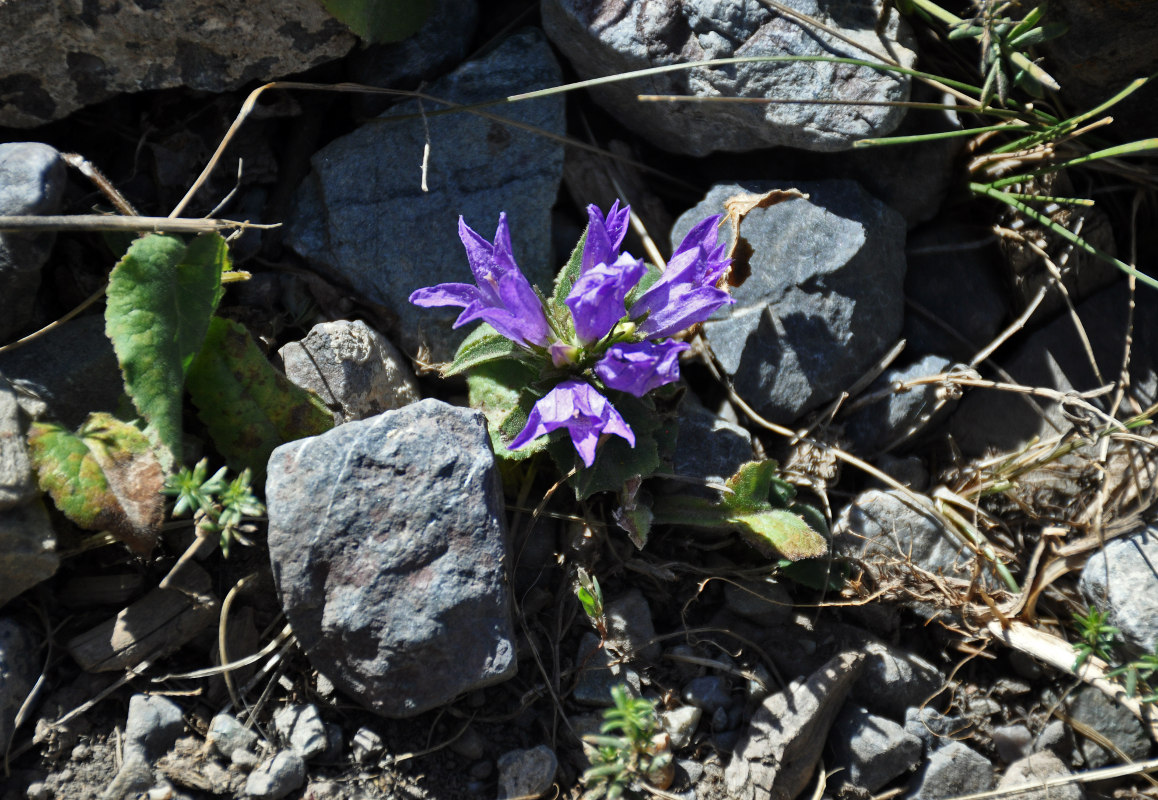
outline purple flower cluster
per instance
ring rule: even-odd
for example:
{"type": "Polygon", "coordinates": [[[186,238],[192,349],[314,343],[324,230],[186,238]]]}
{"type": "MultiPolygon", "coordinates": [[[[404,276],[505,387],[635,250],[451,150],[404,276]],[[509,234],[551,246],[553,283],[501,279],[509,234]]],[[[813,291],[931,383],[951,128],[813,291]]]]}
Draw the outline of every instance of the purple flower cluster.
{"type": "Polygon", "coordinates": [[[479,319],[491,325],[499,334],[546,358],[557,368],[569,367],[579,375],[562,381],[534,405],[526,426],[508,447],[515,450],[555,430],[566,428],[584,465],[592,466],[601,437],[616,434],[635,447],[634,433],[608,399],[592,385],[595,379],[608,389],[641,397],[655,388],[679,380],[678,355],[690,346],[668,338],[710,317],[719,307],[735,301],[718,284],[730,262],[717,238],[719,215],[701,221],[685,236],[662,275],[627,307],[627,299],[648,271],[644,262],[619,249],[627,232],[630,210],[615,203],[605,216],[595,205],[587,207],[589,221],[578,274],[564,302],[571,317],[571,330],[561,331],[552,326],[542,300],[514,262],[505,212],[501,214],[493,245],[459,220],[459,231],[477,285],[450,283],[416,290],[409,299],[418,306],[462,306],[455,328],[479,319]]]}

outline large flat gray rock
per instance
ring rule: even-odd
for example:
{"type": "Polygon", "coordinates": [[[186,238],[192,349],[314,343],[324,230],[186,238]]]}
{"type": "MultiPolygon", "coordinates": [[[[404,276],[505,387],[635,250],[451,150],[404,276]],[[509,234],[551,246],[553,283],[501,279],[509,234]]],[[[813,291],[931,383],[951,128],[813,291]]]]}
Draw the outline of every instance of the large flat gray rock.
{"type": "MultiPolygon", "coordinates": [[[[697,157],[718,151],[745,151],[781,145],[826,152],[848,149],[856,139],[888,134],[900,123],[904,110],[895,107],[780,103],[640,103],[638,94],[668,94],[701,96],[889,101],[909,100],[909,79],[866,67],[811,61],[795,61],[692,68],[591,88],[592,96],[617,119],[659,147],[697,157]]],[[[719,58],[754,56],[842,56],[875,61],[863,50],[754,0],[652,0],[648,2],[603,2],[599,0],[542,0],[543,27],[582,78],[594,78],[658,66],[719,58]]],[[[910,27],[893,11],[882,12],[887,23],[879,36],[875,28],[882,17],[881,0],[786,0],[786,5],[817,20],[876,53],[891,52],[904,66],[913,66],[916,56],[910,27]]]]}
{"type": "MultiPolygon", "coordinates": [[[[551,263],[550,214],[562,178],[563,148],[559,142],[467,112],[419,119],[419,111],[436,111],[438,103],[405,102],[313,155],[313,170],[299,189],[287,227],[287,243],[314,267],[341,279],[366,298],[385,307],[398,322],[390,333],[402,349],[412,354],[427,343],[434,361],[448,361],[469,329],[450,330],[461,309],[425,309],[412,306],[407,300],[414,289],[446,282],[472,282],[472,276],[457,231],[458,216],[491,241],[501,212],[507,212],[515,258],[530,281],[548,290],[559,265],[551,263]],[[426,191],[422,190],[420,169],[427,140],[430,145],[426,191]],[[403,115],[416,117],[403,122],[391,119],[403,115]]],[[[562,72],[542,34],[529,30],[510,37],[486,57],[466,63],[425,90],[430,95],[463,105],[560,84],[562,72]]],[[[556,96],[487,109],[491,113],[556,134],[564,134],[564,100],[556,96]]]]}
{"type": "Polygon", "coordinates": [[[389,717],[408,717],[450,702],[459,694],[510,678],[516,669],[514,635],[505,572],[507,533],[501,487],[482,414],[431,399],[366,420],[349,422],[322,435],[282,445],[272,453],[268,471],[269,545],[277,588],[288,619],[313,666],[367,709],[389,717]]]}

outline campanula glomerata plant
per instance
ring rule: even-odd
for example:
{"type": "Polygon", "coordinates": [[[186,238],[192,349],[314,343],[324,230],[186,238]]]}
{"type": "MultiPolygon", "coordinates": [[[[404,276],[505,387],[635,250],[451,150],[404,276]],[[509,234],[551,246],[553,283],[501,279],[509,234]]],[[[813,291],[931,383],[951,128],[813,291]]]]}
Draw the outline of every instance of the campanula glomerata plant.
{"type": "MultiPolygon", "coordinates": [[[[630,211],[616,202],[605,216],[594,204],[588,208],[589,225],[573,256],[558,276],[554,294],[549,299],[533,288],[514,260],[506,215],[501,213],[493,242],[489,242],[460,220],[458,229],[476,283],[447,283],[416,290],[409,299],[422,307],[461,306],[455,328],[480,320],[490,326],[465,341],[446,373],[475,372],[497,360],[515,360],[521,365],[514,378],[503,376],[508,388],[534,402],[524,402],[525,416],[516,415],[522,428],[503,444],[509,455],[535,444],[541,448],[548,433],[565,429],[584,469],[593,468],[609,437],[619,437],[629,448],[638,448],[641,434],[624,415],[640,418],[640,412],[655,409],[639,402],[657,389],[679,381],[679,354],[690,346],[673,338],[734,301],[719,285],[731,262],[717,236],[720,215],[704,219],[688,233],[662,272],[620,249],[627,230],[630,211]]],[[[633,473],[647,477],[659,463],[633,473]]],[[[605,488],[617,488],[615,479],[605,488]]]]}

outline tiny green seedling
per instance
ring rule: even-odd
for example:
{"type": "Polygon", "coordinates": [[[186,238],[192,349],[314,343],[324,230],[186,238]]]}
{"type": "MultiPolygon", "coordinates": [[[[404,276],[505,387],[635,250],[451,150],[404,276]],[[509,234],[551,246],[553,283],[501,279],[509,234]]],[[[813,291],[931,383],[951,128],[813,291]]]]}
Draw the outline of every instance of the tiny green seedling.
{"type": "Polygon", "coordinates": [[[1118,628],[1108,624],[1108,614],[1091,607],[1085,616],[1074,612],[1074,619],[1077,625],[1080,640],[1073,645],[1077,654],[1074,666],[1075,670],[1083,664],[1091,655],[1108,662],[1113,661],[1112,649],[1118,639],[1120,632],[1118,628]]]}
{"type": "Polygon", "coordinates": [[[637,786],[643,782],[662,790],[671,784],[673,760],[667,735],[659,731],[659,725],[653,702],[644,698],[631,697],[624,686],[618,685],[610,689],[614,705],[605,711],[600,735],[586,735],[583,740],[597,749],[592,765],[584,774],[581,781],[590,788],[583,794],[583,800],[615,800],[628,792],[634,793],[637,786]]]}
{"type": "Polygon", "coordinates": [[[600,636],[601,640],[606,639],[607,631],[602,591],[597,578],[579,566],[576,575],[576,595],[585,613],[600,636]]]}
{"type": "Polygon", "coordinates": [[[223,554],[228,557],[231,543],[235,540],[246,545],[252,544],[243,534],[252,532],[254,526],[243,524],[243,519],[264,516],[265,507],[252,492],[250,470],[246,469],[232,481],[227,480],[228,470],[224,467],[207,479],[208,459],[203,459],[191,470],[185,467],[167,480],[163,493],[177,498],[173,511],[174,518],[191,511],[199,533],[218,533],[223,554]]]}

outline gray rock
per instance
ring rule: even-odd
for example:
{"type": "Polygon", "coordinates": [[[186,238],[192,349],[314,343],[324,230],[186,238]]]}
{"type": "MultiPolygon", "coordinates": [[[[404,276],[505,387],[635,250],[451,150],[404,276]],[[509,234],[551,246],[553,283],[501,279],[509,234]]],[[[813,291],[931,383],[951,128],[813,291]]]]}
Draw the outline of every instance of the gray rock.
{"type": "MultiPolygon", "coordinates": [[[[1078,691],[1068,705],[1068,713],[1075,720],[1096,731],[1112,743],[1129,760],[1138,761],[1148,757],[1150,742],[1143,724],[1126,709],[1093,687],[1085,687],[1078,691]]],[[[1120,756],[1083,737],[1079,737],[1078,751],[1088,769],[1092,769],[1120,762],[1120,756]]]]}
{"type": "Polygon", "coordinates": [[[863,664],[863,654],[847,652],[834,657],[806,681],[793,681],[788,688],[767,698],[755,712],[748,728],[737,741],[732,759],[725,770],[724,778],[728,797],[737,800],[755,800],[772,797],[796,797],[808,783],[823,749],[827,734],[863,664]]]}
{"type": "Polygon", "coordinates": [[[125,756],[120,768],[100,796],[100,800],[125,800],[130,797],[134,800],[141,794],[153,788],[156,782],[153,770],[148,761],[143,758],[139,751],[128,751],[125,756]]]}
{"type": "Polygon", "coordinates": [[[943,744],[943,740],[958,739],[968,735],[973,729],[973,724],[957,715],[945,715],[928,706],[911,706],[906,711],[904,728],[907,732],[921,740],[926,750],[930,752],[943,744]]]}
{"type": "MultiPolygon", "coordinates": [[[[909,79],[872,69],[816,62],[741,63],[715,68],[696,67],[636,81],[605,84],[589,91],[612,116],[659,147],[699,157],[715,151],[744,151],[780,145],[827,152],[847,149],[859,138],[887,134],[899,124],[904,112],[879,106],[807,105],[788,103],[641,103],[635,98],[640,92],[718,97],[808,98],[908,100],[909,79]]],[[[871,58],[864,51],[752,0],[726,3],[713,0],[631,3],[613,7],[587,0],[543,0],[543,28],[584,79],[663,65],[734,56],[843,55],[860,59],[871,58]]],[[[914,42],[906,22],[882,10],[880,2],[831,4],[810,0],[790,0],[791,8],[820,20],[873,51],[891,53],[907,66],[915,61],[914,42]],[[881,38],[874,31],[882,13],[889,19],[881,38]]]]}
{"type": "Polygon", "coordinates": [[[954,360],[968,362],[998,334],[1009,315],[1007,288],[1002,278],[1003,266],[994,236],[990,231],[948,220],[939,219],[910,233],[906,248],[908,268],[904,285],[904,295],[922,309],[910,309],[905,315],[903,335],[907,342],[906,354],[943,354],[954,360]],[[968,291],[962,291],[961,275],[969,275],[968,291]]]}
{"type": "MultiPolygon", "coordinates": [[[[51,215],[59,212],[66,181],[66,167],[57,150],[49,145],[30,142],[0,143],[0,215],[51,215]]],[[[0,341],[4,342],[33,321],[36,295],[41,279],[41,269],[49,255],[55,239],[51,234],[0,233],[0,341]]],[[[3,18],[7,8],[0,8],[0,31],[3,27],[3,18]]],[[[0,104],[0,119],[4,114],[8,104],[0,104]]]]}
{"type": "Polygon", "coordinates": [[[300,71],[343,56],[356,42],[354,35],[319,4],[305,0],[273,4],[228,0],[221,2],[91,4],[82,8],[18,0],[0,5],[0,41],[5,41],[5,58],[0,67],[5,104],[0,105],[0,126],[31,127],[65,117],[80,108],[120,93],[182,86],[218,92],[300,71]]]}
{"type": "MultiPolygon", "coordinates": [[[[907,442],[915,436],[934,427],[948,416],[956,406],[959,391],[948,390],[943,384],[932,383],[919,385],[901,393],[893,393],[850,414],[846,422],[845,432],[859,452],[870,452],[885,448],[905,436],[907,442]]],[[[865,391],[867,396],[896,384],[949,372],[953,366],[948,359],[935,355],[928,355],[920,360],[903,368],[889,369],[865,391]]]]}
{"type": "Polygon", "coordinates": [[[828,741],[834,755],[834,762],[828,768],[845,768],[836,780],[843,778],[853,785],[875,793],[891,781],[914,767],[922,757],[923,745],[920,739],[906,732],[902,726],[891,720],[874,714],[861,706],[847,704],[835,721],[828,741]]]}
{"type": "Polygon", "coordinates": [[[40,669],[38,650],[31,634],[22,626],[12,619],[0,617],[0,752],[7,752],[14,730],[16,716],[31,691],[40,669]]]}
{"type": "Polygon", "coordinates": [[[417,382],[406,360],[386,338],[363,322],[342,320],[315,325],[303,340],[286,344],[279,351],[288,378],[297,385],[316,393],[333,413],[336,424],[362,419],[418,401],[421,397],[417,382]]]}
{"type": "Polygon", "coordinates": [[[994,768],[989,760],[960,742],[951,741],[933,753],[910,785],[911,793],[907,796],[913,800],[932,800],[987,791],[992,787],[994,780],[994,768]]]}
{"type": "Polygon", "coordinates": [[[1142,652],[1149,653],[1158,650],[1158,549],[1158,528],[1146,526],[1130,534],[1113,539],[1091,555],[1084,567],[1079,585],[1080,590],[1093,606],[1109,614],[1109,623],[1120,630],[1123,638],[1129,645],[1142,652]]]}
{"type": "Polygon", "coordinates": [[[949,532],[944,529],[929,510],[913,508],[899,492],[872,489],[858,495],[839,515],[833,538],[833,549],[838,554],[859,559],[869,565],[885,566],[909,561],[920,568],[933,573],[968,578],[974,555],[949,532]]]}
{"type": "Polygon", "coordinates": [[[864,706],[880,715],[900,720],[902,710],[924,702],[943,685],[944,677],[936,667],[924,659],[886,643],[867,639],[861,647],[866,657],[862,671],[852,690],[852,696],[864,706]]]}
{"type": "MultiPolygon", "coordinates": [[[[919,456],[896,457],[884,452],[873,460],[873,465],[900,483],[918,492],[924,491],[929,486],[929,469],[919,456]]],[[[870,487],[886,490],[890,487],[882,481],[874,478],[869,483],[870,487]]]]}
{"type": "Polygon", "coordinates": [[[379,734],[370,728],[363,726],[356,731],[351,743],[352,753],[355,763],[364,765],[374,763],[385,749],[385,742],[379,734]]]}
{"type": "MultiPolygon", "coordinates": [[[[429,14],[418,32],[402,41],[383,44],[370,44],[352,51],[346,61],[352,81],[380,87],[410,88],[424,80],[431,80],[461,62],[467,57],[479,16],[478,0],[433,0],[425,5],[429,7],[429,14]]],[[[365,116],[378,115],[389,105],[391,99],[357,95],[356,105],[365,116]]]]}
{"type": "MultiPolygon", "coordinates": [[[[748,213],[740,227],[741,245],[733,270],[737,277],[749,276],[733,293],[736,301],[705,324],[707,340],[741,396],[767,419],[785,424],[831,400],[854,383],[895,341],[902,325],[905,223],[899,215],[849,180],[795,183],[752,182],[715,186],[701,203],[678,219],[671,235],[674,247],[692,226],[704,217],[722,212],[724,201],[735,195],[798,187],[809,199],[794,199],[748,213]]],[[[730,227],[721,229],[722,240],[730,241],[730,227]]]]}
{"type": "Polygon", "coordinates": [[[56,538],[47,510],[40,500],[36,499],[31,502],[21,506],[0,511],[0,607],[23,592],[52,576],[59,566],[59,558],[55,551],[56,538]]]}
{"type": "Polygon", "coordinates": [[[639,589],[635,588],[607,603],[605,609],[608,644],[628,660],[640,659],[654,661],[660,657],[662,650],[661,644],[656,640],[656,634],[648,602],[639,589]]]}
{"type": "MultiPolygon", "coordinates": [[[[673,458],[673,473],[679,476],[717,483],[721,483],[736,472],[741,465],[753,459],[752,438],[745,429],[728,421],[699,404],[686,400],[679,406],[677,442],[673,458]]],[[[685,482],[674,483],[673,491],[684,492],[692,488],[685,482]]]]}
{"type": "Polygon", "coordinates": [[[291,750],[280,752],[258,765],[249,775],[246,781],[244,793],[248,796],[268,800],[279,800],[304,785],[307,777],[306,765],[300,756],[291,750]]]}
{"type": "Polygon", "coordinates": [[[538,797],[547,791],[553,783],[558,766],[558,761],[554,752],[544,744],[530,749],[509,751],[498,759],[499,777],[498,799],[502,800],[538,797]]]}
{"type": "MultiPolygon", "coordinates": [[[[501,210],[507,212],[515,258],[531,282],[548,288],[556,270],[550,259],[550,213],[562,176],[562,144],[470,113],[394,122],[391,117],[420,112],[417,101],[396,106],[386,114],[326,146],[312,157],[313,170],[299,189],[287,228],[287,242],[316,268],[335,274],[368,299],[383,306],[397,319],[396,340],[405,351],[415,353],[427,343],[433,361],[448,361],[467,332],[450,330],[460,309],[420,309],[407,301],[414,289],[446,282],[466,282],[472,277],[456,230],[456,216],[491,240],[501,210]],[[428,138],[431,147],[427,177],[428,192],[421,191],[419,167],[428,138]]],[[[427,89],[428,94],[460,104],[481,101],[560,84],[562,75],[542,34],[529,30],[510,37],[484,58],[466,63],[427,89]]],[[[564,100],[558,95],[489,111],[561,135],[564,131],[564,100]]]]}
{"type": "MultiPolygon", "coordinates": [[[[964,454],[972,456],[994,451],[1015,451],[1036,436],[1047,438],[1070,430],[1073,426],[1058,403],[1038,401],[1039,411],[1027,402],[1026,396],[998,391],[972,391],[963,398],[947,427],[964,454]]],[[[1102,385],[1092,371],[1086,351],[1069,316],[1064,314],[1036,331],[1007,353],[999,352],[997,358],[1016,381],[1024,385],[1065,391],[1086,391],[1102,385]]],[[[1103,377],[1117,375],[1122,360],[1122,343],[1126,334],[1128,294],[1123,281],[1077,304],[1077,312],[1103,377]]],[[[1137,292],[1127,394],[1141,408],[1149,408],[1158,398],[1158,292],[1137,292]]]]}
{"type": "Polygon", "coordinates": [[[274,726],[284,742],[306,762],[328,751],[328,736],[326,726],[319,714],[317,707],[312,704],[285,706],[274,713],[273,720],[274,726]]]}
{"type": "Polygon", "coordinates": [[[703,714],[703,709],[692,705],[687,705],[659,712],[659,720],[664,731],[669,735],[672,750],[679,750],[689,745],[703,714]]]}
{"type": "MultiPolygon", "coordinates": [[[[998,791],[1026,785],[1035,785],[1068,777],[1073,774],[1057,756],[1048,750],[1027,756],[1011,763],[995,787],[998,791]]],[[[1072,782],[1060,785],[1053,785],[1033,791],[1020,792],[1015,796],[1027,800],[1083,800],[1086,796],[1081,784],[1072,782]]]]}
{"type": "Polygon", "coordinates": [[[15,394],[12,388],[0,377],[0,512],[30,502],[37,494],[34,476],[29,459],[25,436],[27,432],[15,394]]]}
{"type": "Polygon", "coordinates": [[[210,727],[207,736],[207,743],[211,744],[226,760],[231,760],[236,751],[249,751],[258,741],[258,734],[250,728],[246,727],[231,714],[222,713],[214,716],[210,723],[210,727]]]}
{"type": "Polygon", "coordinates": [[[733,702],[731,687],[726,678],[714,675],[709,675],[692,679],[683,688],[681,695],[683,702],[701,709],[709,715],[721,710],[725,711],[732,706],[733,702]]]}
{"type": "Polygon", "coordinates": [[[1030,754],[1033,748],[1033,735],[1025,724],[1013,724],[995,727],[991,733],[991,738],[999,756],[1004,762],[1010,765],[1030,754]]]}
{"type": "Polygon", "coordinates": [[[739,580],[725,583],[724,592],[725,606],[735,613],[759,625],[770,625],[786,622],[793,616],[794,608],[792,598],[785,587],[775,580],[765,579],[761,580],[739,580]]]}
{"type": "Polygon", "coordinates": [[[129,751],[135,751],[148,761],[155,760],[168,751],[183,732],[185,727],[182,709],[169,698],[159,695],[148,695],[138,694],[131,696],[125,730],[123,749],[127,760],[129,751]]]}
{"type": "Polygon", "coordinates": [[[613,686],[626,685],[629,693],[638,697],[641,689],[641,680],[639,674],[610,653],[606,647],[599,647],[600,638],[593,633],[587,633],[581,638],[577,653],[577,663],[581,669],[572,697],[578,703],[599,707],[610,707],[613,702],[610,692],[613,686]]]}
{"type": "Polygon", "coordinates": [[[266,490],[269,513],[269,544],[275,579],[286,615],[310,661],[337,686],[373,712],[392,717],[408,717],[449,702],[458,694],[506,680],[517,668],[510,602],[504,580],[507,532],[501,487],[482,414],[431,399],[363,421],[347,423],[322,435],[282,445],[271,456],[266,490]]]}
{"type": "Polygon", "coordinates": [[[105,333],[105,320],[99,313],[72,320],[19,348],[0,355],[0,383],[8,383],[15,388],[17,401],[28,416],[35,419],[48,418],[72,428],[78,427],[92,411],[115,413],[124,395],[122,378],[114,350],[105,333]]]}

